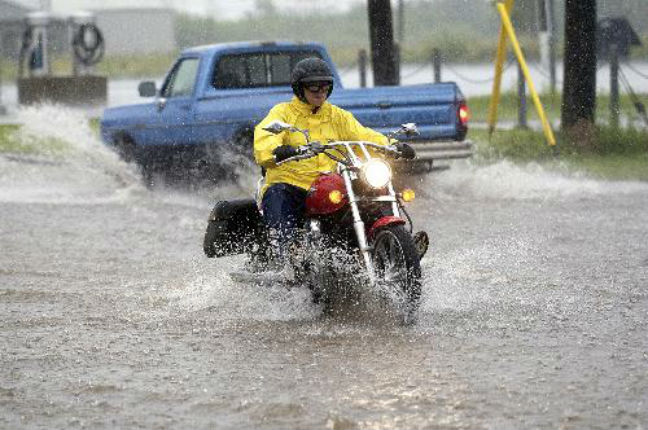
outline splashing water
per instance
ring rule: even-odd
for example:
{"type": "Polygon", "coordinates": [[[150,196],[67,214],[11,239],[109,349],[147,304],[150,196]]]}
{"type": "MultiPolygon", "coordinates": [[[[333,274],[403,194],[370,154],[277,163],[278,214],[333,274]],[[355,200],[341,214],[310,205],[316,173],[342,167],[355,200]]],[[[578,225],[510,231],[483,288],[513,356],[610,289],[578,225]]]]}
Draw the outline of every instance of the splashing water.
{"type": "MultiPolygon", "coordinates": [[[[256,167],[242,163],[237,171],[238,183],[187,191],[161,187],[152,191],[143,186],[137,167],[124,162],[101,142],[82,111],[57,106],[47,105],[21,109],[18,114],[22,126],[15,136],[21,143],[34,149],[30,154],[0,154],[0,202],[64,204],[136,204],[147,212],[153,203],[188,209],[177,221],[177,228],[201,236],[210,207],[217,200],[252,196],[258,176],[256,167]]],[[[578,173],[568,174],[552,172],[537,164],[518,165],[506,160],[482,167],[468,162],[454,164],[450,170],[433,174],[423,179],[423,185],[429,189],[429,199],[445,201],[459,199],[482,201],[516,201],[589,199],[608,194],[624,194],[646,191],[648,184],[634,182],[609,182],[590,179],[578,173]]],[[[204,260],[201,254],[184,277],[181,286],[170,289],[168,298],[172,308],[196,311],[214,308],[222,310],[228,318],[248,318],[264,320],[308,320],[319,314],[319,309],[310,302],[309,292],[304,289],[288,290],[281,286],[267,288],[234,283],[226,273],[242,265],[241,259],[204,260]]],[[[425,260],[423,264],[426,277],[436,287],[424,294],[423,312],[433,312],[444,308],[463,309],[486,300],[485,293],[474,289],[466,296],[466,283],[477,283],[495,288],[508,282],[508,273],[497,269],[497,255],[514,256],[522,262],[533,250],[517,231],[506,243],[495,241],[486,243],[481,247],[464,248],[436,256],[434,261],[425,260]]],[[[415,223],[425,222],[426,213],[413,213],[415,223]]],[[[510,271],[513,259],[499,262],[510,271]]],[[[437,213],[432,216],[453,216],[446,213],[437,213]]],[[[202,253],[196,242],[196,253],[202,253]]]]}
{"type": "Polygon", "coordinates": [[[624,182],[609,182],[589,178],[580,172],[566,173],[553,172],[536,163],[531,163],[521,166],[506,159],[492,164],[480,166],[467,162],[454,164],[451,169],[432,176],[427,179],[429,186],[438,186],[439,192],[447,197],[453,197],[459,194],[467,194],[474,197],[495,200],[512,200],[559,199],[579,197],[585,198],[604,194],[619,193],[626,194],[648,189],[648,184],[628,181],[624,182]]]}
{"type": "MultiPolygon", "coordinates": [[[[133,163],[126,163],[113,151],[105,145],[91,127],[86,113],[82,110],[56,105],[45,105],[22,107],[17,113],[18,122],[23,125],[12,136],[23,152],[0,154],[0,177],[2,181],[0,188],[0,201],[31,203],[75,203],[79,204],[122,203],[151,194],[146,188],[138,167],[133,163]]],[[[166,203],[204,207],[205,197],[214,200],[253,196],[259,175],[257,169],[247,160],[242,160],[240,155],[232,154],[230,159],[235,158],[237,182],[207,187],[198,187],[191,193],[162,185],[156,186],[154,190],[156,196],[166,203]]]]}
{"type": "Polygon", "coordinates": [[[32,203],[88,203],[117,202],[127,200],[131,194],[144,191],[140,177],[135,166],[124,163],[114,152],[104,146],[90,126],[87,118],[82,111],[55,105],[43,105],[35,107],[26,107],[18,110],[18,119],[23,125],[15,132],[14,139],[30,152],[23,154],[5,154],[0,159],[0,175],[3,185],[0,189],[0,201],[32,203]]]}
{"type": "Polygon", "coordinates": [[[228,273],[235,267],[241,265],[240,258],[234,257],[220,259],[216,265],[212,259],[208,264],[198,263],[194,264],[195,272],[179,288],[168,290],[167,297],[172,308],[184,312],[188,311],[195,312],[206,310],[213,310],[218,312],[222,319],[253,319],[259,321],[274,321],[311,320],[321,313],[319,307],[312,303],[309,291],[305,288],[288,288],[280,283],[273,285],[259,285],[233,282],[228,273]]]}
{"type": "MultiPolygon", "coordinates": [[[[445,309],[464,311],[490,304],[512,283],[523,273],[526,267],[535,264],[533,259],[538,258],[536,244],[525,233],[523,229],[511,229],[508,237],[497,237],[480,244],[472,244],[439,254],[433,252],[423,262],[425,278],[424,284],[429,284],[430,288],[425,287],[421,313],[430,315],[445,309]]],[[[479,166],[468,163],[456,163],[450,170],[434,174],[424,179],[424,183],[430,186],[429,198],[445,201],[458,199],[479,202],[500,201],[513,202],[554,201],[559,202],[594,199],[602,195],[623,194],[646,191],[648,185],[640,182],[608,182],[589,178],[580,173],[562,173],[554,172],[534,163],[523,166],[505,160],[486,166],[479,166]]],[[[279,296],[263,295],[263,300],[253,300],[254,306],[246,307],[251,313],[244,312],[248,317],[257,318],[253,310],[272,308],[281,312],[265,314],[259,318],[273,319],[284,312],[291,314],[295,301],[287,296],[273,302],[279,296]]],[[[427,214],[416,211],[413,215],[415,224],[426,223],[427,214]]],[[[219,289],[239,288],[226,282],[218,285],[219,289]]],[[[193,287],[201,286],[209,289],[201,278],[193,287]]],[[[209,298],[203,296],[204,303],[217,300],[216,296],[209,298]]],[[[437,213],[433,216],[454,216],[449,213],[437,213]]],[[[247,292],[251,294],[259,294],[251,287],[247,292]]],[[[511,211],[517,210],[512,206],[511,211]]]]}

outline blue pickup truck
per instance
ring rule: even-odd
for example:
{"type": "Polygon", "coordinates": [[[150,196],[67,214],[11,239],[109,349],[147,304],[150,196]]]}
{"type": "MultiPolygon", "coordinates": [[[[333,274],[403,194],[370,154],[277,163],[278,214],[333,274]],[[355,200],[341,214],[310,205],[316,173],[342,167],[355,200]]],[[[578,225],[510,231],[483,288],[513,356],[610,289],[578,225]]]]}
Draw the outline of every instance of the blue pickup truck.
{"type": "Polygon", "coordinates": [[[307,57],[318,57],[328,62],[334,71],[335,89],[329,101],[352,112],[362,124],[381,132],[392,130],[407,122],[416,122],[421,135],[407,139],[417,150],[417,163],[430,166],[434,160],[470,157],[472,144],[466,140],[468,113],[465,99],[457,85],[452,82],[391,87],[344,89],[339,76],[325,48],[316,43],[272,42],[236,42],[197,47],[183,51],[166,76],[159,91],[153,82],[141,82],[139,92],[142,97],[156,97],[151,102],[105,109],[101,121],[101,134],[104,141],[115,148],[125,160],[137,162],[146,170],[160,167],[164,169],[180,161],[182,165],[209,162],[226,169],[227,163],[222,157],[225,149],[252,156],[253,128],[276,103],[289,100],[292,95],[290,73],[295,63],[307,57]]]}

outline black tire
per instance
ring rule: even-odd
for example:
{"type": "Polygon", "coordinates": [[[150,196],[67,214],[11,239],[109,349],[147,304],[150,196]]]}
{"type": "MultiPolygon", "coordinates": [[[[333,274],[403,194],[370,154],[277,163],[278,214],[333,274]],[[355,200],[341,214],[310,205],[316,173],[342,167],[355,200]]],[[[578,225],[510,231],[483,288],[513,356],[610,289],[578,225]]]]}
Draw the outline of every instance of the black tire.
{"type": "Polygon", "coordinates": [[[236,154],[245,159],[254,162],[253,146],[254,138],[254,131],[253,127],[251,128],[245,128],[237,133],[237,134],[233,141],[234,147],[233,149],[236,154]]]}
{"type": "Polygon", "coordinates": [[[317,262],[312,264],[319,266],[316,270],[314,267],[307,269],[305,277],[301,279],[302,283],[306,285],[311,291],[313,303],[322,305],[324,313],[329,314],[332,312],[332,295],[335,289],[335,275],[331,268],[330,260],[325,256],[321,256],[317,262]]]}
{"type": "Polygon", "coordinates": [[[256,170],[256,164],[253,151],[254,133],[253,128],[245,128],[239,132],[233,141],[233,144],[230,149],[231,150],[230,157],[231,158],[230,162],[233,168],[230,175],[231,175],[230,180],[237,181],[240,174],[245,174],[252,169],[256,170]]]}
{"type": "Polygon", "coordinates": [[[409,324],[414,323],[420,303],[421,295],[421,274],[420,259],[412,236],[403,225],[389,225],[380,229],[374,236],[372,243],[372,258],[377,280],[391,305],[395,305],[395,310],[402,319],[402,323],[409,324]]]}
{"type": "Polygon", "coordinates": [[[295,271],[295,277],[298,284],[305,286],[311,291],[313,303],[323,305],[324,312],[328,314],[331,310],[331,295],[335,286],[334,283],[335,276],[333,271],[329,245],[323,237],[314,239],[308,235],[300,243],[306,247],[293,254],[291,263],[295,271]]]}
{"type": "Polygon", "coordinates": [[[116,138],[115,141],[114,146],[117,153],[122,160],[128,163],[135,161],[136,157],[136,145],[134,141],[127,136],[123,135],[116,138]]]}
{"type": "Polygon", "coordinates": [[[137,166],[141,174],[144,185],[148,188],[151,188],[154,184],[154,172],[155,174],[154,164],[147,160],[146,157],[141,158],[141,154],[138,155],[138,150],[137,145],[132,138],[126,135],[120,135],[115,139],[114,148],[121,160],[127,163],[136,163],[137,166]]]}

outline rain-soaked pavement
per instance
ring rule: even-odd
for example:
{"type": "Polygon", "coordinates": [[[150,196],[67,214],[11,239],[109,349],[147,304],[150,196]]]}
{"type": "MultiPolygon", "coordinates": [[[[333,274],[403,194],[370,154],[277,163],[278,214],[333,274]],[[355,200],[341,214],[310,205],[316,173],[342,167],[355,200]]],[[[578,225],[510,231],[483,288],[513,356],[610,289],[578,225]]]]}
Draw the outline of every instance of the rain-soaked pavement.
{"type": "Polygon", "coordinates": [[[212,201],[239,193],[235,186],[190,191],[143,188],[134,170],[103,149],[78,115],[53,108],[23,112],[24,133],[69,140],[68,156],[0,157],[0,428],[233,428],[252,429],[317,428],[340,429],[439,428],[493,429],[646,428],[648,424],[648,183],[596,181],[576,174],[556,174],[533,165],[521,167],[505,162],[483,167],[461,164],[418,182],[419,198],[410,210],[417,224],[430,232],[434,246],[423,262],[425,277],[421,318],[413,328],[396,326],[377,309],[346,307],[337,316],[323,317],[303,290],[234,284],[226,274],[242,263],[240,257],[209,261],[202,254],[201,239],[212,201]]]}

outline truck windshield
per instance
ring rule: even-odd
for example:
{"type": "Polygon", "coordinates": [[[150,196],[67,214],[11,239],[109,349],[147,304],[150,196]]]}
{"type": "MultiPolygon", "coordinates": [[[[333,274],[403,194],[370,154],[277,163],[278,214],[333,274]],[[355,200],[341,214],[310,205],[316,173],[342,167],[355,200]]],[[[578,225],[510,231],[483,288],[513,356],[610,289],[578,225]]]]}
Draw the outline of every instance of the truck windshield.
{"type": "Polygon", "coordinates": [[[212,82],[214,87],[220,89],[252,88],[290,85],[290,73],[296,63],[304,58],[313,57],[322,58],[316,51],[286,51],[282,52],[226,55],[221,57],[215,70],[212,82]]]}
{"type": "Polygon", "coordinates": [[[174,68],[161,92],[163,97],[175,97],[190,96],[193,94],[199,62],[198,58],[186,58],[188,59],[181,60],[174,68]]]}

